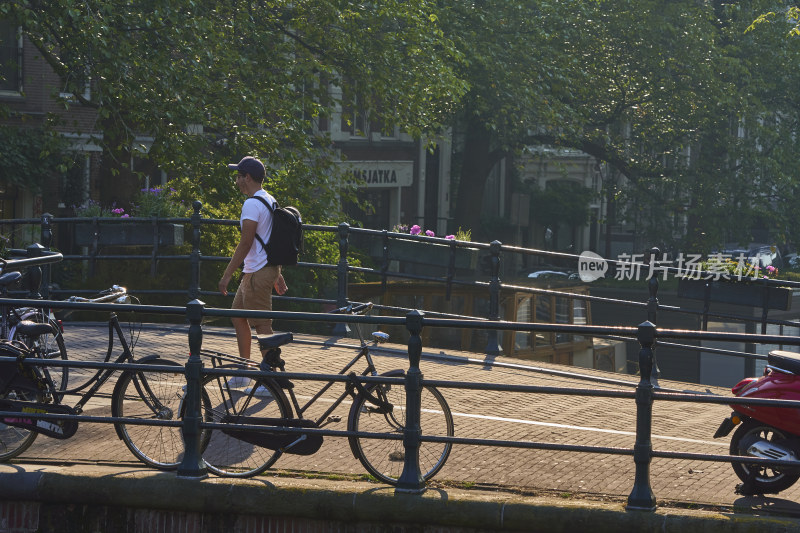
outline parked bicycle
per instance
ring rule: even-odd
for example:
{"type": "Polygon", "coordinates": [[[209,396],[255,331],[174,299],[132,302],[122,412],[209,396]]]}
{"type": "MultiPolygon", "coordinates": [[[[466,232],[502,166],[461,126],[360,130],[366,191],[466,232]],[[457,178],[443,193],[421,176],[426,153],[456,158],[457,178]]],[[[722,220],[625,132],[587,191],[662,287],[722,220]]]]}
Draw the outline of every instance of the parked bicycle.
{"type": "MultiPolygon", "coordinates": [[[[54,360],[58,359],[67,360],[67,352],[63,337],[63,329],[61,323],[57,321],[49,309],[33,307],[15,308],[3,305],[0,314],[0,339],[19,341],[32,351],[35,357],[54,360]]],[[[55,392],[62,393],[68,386],[69,368],[55,364],[42,369],[53,381],[55,392]]],[[[19,271],[13,271],[0,274],[0,293],[5,298],[8,294],[9,287],[18,282],[23,276],[19,271]]],[[[7,263],[0,258],[0,272],[7,263]]]]}
{"type": "MultiPolygon", "coordinates": [[[[0,418],[0,461],[5,461],[25,452],[40,433],[59,439],[69,439],[77,429],[77,422],[69,419],[51,421],[25,417],[26,412],[80,415],[85,406],[101,389],[117,370],[106,368],[100,369],[84,383],[74,388],[57,391],[51,377],[40,366],[20,365],[16,362],[3,362],[0,366],[0,410],[15,413],[0,418]],[[73,395],[80,396],[74,405],[64,405],[63,398],[73,395]]],[[[112,312],[108,324],[108,349],[104,359],[106,363],[111,362],[115,336],[123,349],[113,363],[134,363],[138,365],[175,367],[175,372],[135,369],[122,371],[111,395],[111,416],[135,418],[146,420],[171,420],[177,418],[183,396],[183,366],[176,362],[162,359],[155,355],[135,359],[132,351],[135,340],[132,336],[130,345],[126,339],[117,314],[112,312]]],[[[181,439],[180,427],[150,426],[133,423],[117,422],[115,426],[117,434],[136,457],[149,465],[167,469],[177,467],[179,462],[176,456],[166,457],[162,451],[181,439]]],[[[116,286],[94,299],[74,297],[68,301],[102,302],[111,300],[120,303],[128,303],[129,296],[124,288],[116,286]]],[[[0,355],[14,357],[19,361],[36,355],[22,344],[0,340],[0,355]]]]}
{"type": "MultiPolygon", "coordinates": [[[[365,340],[356,324],[360,345],[357,355],[338,372],[342,375],[348,374],[351,378],[344,390],[321,415],[312,419],[305,418],[307,412],[336,382],[328,382],[302,406],[299,401],[293,383],[286,378],[258,378],[248,389],[239,387],[227,376],[209,376],[204,380],[202,398],[205,421],[232,424],[224,430],[205,430],[201,435],[203,458],[210,472],[221,476],[246,477],[257,475],[272,466],[283,453],[310,455],[319,449],[323,440],[321,435],[236,428],[237,425],[250,424],[298,428],[322,428],[330,424],[341,422],[341,416],[332,415],[338,407],[347,401],[351,402],[347,422],[347,431],[402,435],[405,425],[405,387],[397,384],[362,384],[351,370],[362,358],[366,363],[361,376],[379,376],[369,349],[388,340],[388,334],[379,331],[372,334],[371,343],[365,340]]],[[[402,440],[356,436],[348,438],[351,452],[374,477],[388,484],[395,484],[403,470],[404,456],[402,440]]],[[[425,386],[422,392],[421,427],[424,435],[450,436],[454,434],[453,418],[449,406],[440,392],[435,387],[425,386]]],[[[292,333],[282,333],[258,338],[264,359],[259,366],[261,370],[285,372],[285,361],[280,357],[281,347],[293,341],[292,333]]],[[[424,479],[430,479],[442,468],[451,450],[451,443],[421,442],[420,467],[424,479]]],[[[211,360],[213,368],[231,369],[254,368],[253,364],[239,358],[215,352],[200,351],[211,360]]],[[[339,308],[336,313],[366,314],[372,307],[372,302],[339,308]]],[[[400,378],[404,376],[404,370],[394,370],[379,375],[400,378]]]]}

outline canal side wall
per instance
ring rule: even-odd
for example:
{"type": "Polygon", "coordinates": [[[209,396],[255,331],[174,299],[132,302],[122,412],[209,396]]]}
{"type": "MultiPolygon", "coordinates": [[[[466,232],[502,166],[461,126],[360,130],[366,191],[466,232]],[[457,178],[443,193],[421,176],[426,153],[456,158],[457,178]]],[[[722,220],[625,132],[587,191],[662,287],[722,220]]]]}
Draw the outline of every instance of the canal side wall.
{"type": "Polygon", "coordinates": [[[143,533],[189,532],[206,533],[337,532],[346,533],[469,533],[483,531],[526,532],[558,532],[591,531],[595,533],[626,531],[697,532],[774,532],[800,531],[800,519],[668,508],[660,508],[653,512],[625,510],[624,503],[536,497],[491,491],[431,488],[422,494],[404,494],[384,485],[342,480],[274,477],[240,480],[216,478],[180,479],[173,473],[105,467],[13,465],[0,465],[0,533],[66,532],[143,533]]]}

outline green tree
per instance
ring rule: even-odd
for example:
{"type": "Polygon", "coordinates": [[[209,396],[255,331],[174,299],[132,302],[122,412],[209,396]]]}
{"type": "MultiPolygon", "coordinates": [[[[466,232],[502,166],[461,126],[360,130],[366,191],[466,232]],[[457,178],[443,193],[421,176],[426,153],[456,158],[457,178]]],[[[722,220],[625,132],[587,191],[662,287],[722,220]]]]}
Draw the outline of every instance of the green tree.
{"type": "Polygon", "coordinates": [[[0,182],[40,193],[49,177],[66,171],[68,161],[67,146],[66,141],[52,130],[45,127],[25,127],[5,125],[0,125],[0,143],[4,147],[0,153],[0,182]]]}
{"type": "MultiPolygon", "coordinates": [[[[98,111],[96,142],[103,148],[101,204],[127,206],[142,182],[129,167],[137,133],[154,138],[147,157],[168,173],[180,199],[202,201],[205,216],[237,219],[242,199],[225,165],[248,154],[260,157],[270,168],[266,186],[283,204],[299,206],[306,223],[340,222],[340,201],[352,194],[353,185],[337,177],[331,164],[336,149],[326,133],[318,133],[320,123],[330,119],[332,109],[359,107],[389,126],[397,125],[415,135],[437,130],[463,85],[452,71],[455,51],[439,27],[431,0],[387,0],[375,5],[336,0],[131,0],[8,0],[0,3],[0,16],[17,24],[63,81],[74,101],[98,111]]],[[[236,241],[235,232],[215,239],[219,254],[230,253],[236,241]]],[[[322,242],[314,247],[314,254],[329,254],[336,248],[322,242]]]]}
{"type": "Polygon", "coordinates": [[[796,181],[788,172],[791,153],[797,161],[796,133],[796,52],[770,34],[754,38],[743,32],[765,2],[727,2],[598,0],[588,2],[490,1],[442,8],[440,19],[468,60],[457,67],[470,89],[452,118],[462,161],[455,201],[455,224],[471,228],[480,212],[486,178],[496,162],[528,145],[538,144],[579,149],[610,165],[615,181],[613,218],[637,223],[654,243],[709,247],[712,240],[744,239],[760,213],[779,200],[775,197],[796,181]]]}
{"type": "Polygon", "coordinates": [[[105,174],[116,178],[103,192],[102,202],[126,204],[140,185],[128,167],[137,132],[155,138],[148,157],[172,175],[186,176],[190,184],[183,187],[205,199],[208,207],[231,204],[233,189],[223,165],[251,152],[262,157],[273,168],[271,186],[279,193],[292,192],[285,201],[300,204],[313,220],[322,220],[343,185],[329,175],[330,140],[313,133],[315,123],[329,117],[334,104],[347,106],[355,100],[385,122],[417,134],[437,127],[459,85],[449,68],[451,50],[437,25],[436,18],[427,0],[381,2],[379,7],[329,0],[294,2],[278,0],[138,0],[122,3],[111,0],[11,0],[0,5],[0,16],[17,23],[60,77],[75,100],[97,110],[105,174]],[[342,97],[330,97],[329,85],[342,86],[342,97]]]}
{"type": "MultiPolygon", "coordinates": [[[[790,6],[784,10],[785,20],[789,25],[788,32],[788,36],[793,37],[800,37],[800,7],[796,6],[790,6]]],[[[749,31],[754,29],[758,25],[767,22],[773,22],[777,17],[777,13],[774,11],[769,11],[759,15],[747,29],[749,31]]]]}
{"type": "Polygon", "coordinates": [[[696,2],[633,2],[622,0],[554,3],[522,0],[514,2],[482,2],[479,8],[450,9],[441,17],[458,37],[457,44],[466,48],[469,60],[459,73],[471,84],[454,120],[455,130],[463,136],[464,163],[458,189],[455,216],[457,224],[467,224],[474,212],[479,212],[485,179],[494,164],[531,143],[578,148],[612,165],[626,175],[658,172],[656,144],[674,141],[689,129],[696,111],[691,104],[707,79],[708,45],[702,37],[705,18],[697,15],[696,2]],[[678,6],[692,8],[686,17],[670,17],[680,10],[678,6]],[[640,146],[632,146],[630,131],[639,131],[640,146]],[[679,38],[686,41],[678,47],[679,38]]]}

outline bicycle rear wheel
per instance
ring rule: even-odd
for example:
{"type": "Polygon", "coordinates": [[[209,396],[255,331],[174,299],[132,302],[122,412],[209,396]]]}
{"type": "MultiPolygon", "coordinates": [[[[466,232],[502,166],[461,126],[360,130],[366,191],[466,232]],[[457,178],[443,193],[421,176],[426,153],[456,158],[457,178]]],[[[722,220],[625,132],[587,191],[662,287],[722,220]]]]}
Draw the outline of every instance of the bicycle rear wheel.
{"type": "MultiPolygon", "coordinates": [[[[38,434],[34,431],[5,424],[0,417],[0,462],[7,461],[19,455],[28,449],[35,440],[38,434]]],[[[4,393],[0,397],[4,399],[38,402],[42,401],[42,395],[24,389],[11,387],[4,393]]]]}
{"type": "MultiPolygon", "coordinates": [[[[217,423],[257,423],[256,419],[267,418],[272,419],[291,418],[291,409],[282,390],[270,381],[255,381],[252,388],[242,389],[230,386],[228,377],[220,376],[209,376],[204,383],[204,392],[210,402],[210,419],[217,423]]],[[[204,436],[203,458],[209,471],[219,476],[244,478],[258,475],[274,464],[283,452],[246,442],[220,429],[214,429],[204,436]]]]}
{"type": "MultiPolygon", "coordinates": [[[[182,408],[185,382],[183,365],[162,358],[137,362],[143,364],[175,367],[175,372],[161,372],[153,370],[135,371],[126,371],[120,376],[112,396],[112,416],[134,418],[144,420],[177,420],[182,408]]],[[[183,458],[184,446],[180,427],[145,425],[121,422],[115,424],[118,435],[134,455],[144,463],[159,469],[168,470],[176,469],[183,458]]]]}
{"type": "MultiPolygon", "coordinates": [[[[55,333],[35,336],[22,336],[15,333],[15,340],[19,340],[32,350],[35,356],[44,359],[54,360],[56,364],[58,359],[66,361],[68,357],[60,325],[53,318],[45,318],[41,312],[36,312],[24,317],[24,319],[40,323],[48,322],[55,333]]],[[[59,393],[67,389],[69,376],[69,370],[67,366],[53,365],[43,366],[53,383],[53,390],[56,397],[55,399],[58,403],[63,395],[59,393]]]]}
{"type": "MultiPolygon", "coordinates": [[[[402,435],[406,424],[406,394],[403,386],[381,384],[369,389],[372,394],[391,404],[391,408],[387,413],[362,395],[357,396],[351,409],[348,425],[348,431],[356,431],[402,435]]],[[[349,437],[350,445],[353,452],[368,472],[379,480],[389,484],[396,484],[403,470],[405,457],[402,440],[394,440],[363,437],[349,437]]],[[[426,436],[453,436],[455,431],[451,410],[441,394],[436,388],[425,386],[421,392],[421,424],[422,434],[426,436]]],[[[427,480],[433,477],[445,464],[452,447],[451,443],[422,442],[419,451],[419,464],[423,479],[427,480]]]]}

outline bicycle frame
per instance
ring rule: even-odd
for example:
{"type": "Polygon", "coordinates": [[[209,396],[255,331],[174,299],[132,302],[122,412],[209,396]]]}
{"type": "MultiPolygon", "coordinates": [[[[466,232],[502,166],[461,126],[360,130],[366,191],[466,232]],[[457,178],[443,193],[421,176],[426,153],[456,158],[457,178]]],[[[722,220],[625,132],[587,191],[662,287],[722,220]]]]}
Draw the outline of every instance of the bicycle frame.
{"type": "MultiPolygon", "coordinates": [[[[369,350],[370,346],[375,346],[380,342],[378,337],[373,338],[372,343],[368,343],[363,336],[360,325],[355,322],[354,327],[357,333],[360,343],[359,353],[336,374],[345,375],[363,356],[367,362],[367,367],[361,372],[361,376],[376,376],[378,373],[369,350]]],[[[322,415],[314,422],[316,426],[321,428],[328,423],[334,421],[327,419],[348,396],[355,398],[359,393],[370,397],[359,381],[354,379],[351,383],[348,383],[344,391],[322,415]],[[359,389],[357,393],[353,388],[359,389]]],[[[337,382],[328,382],[301,407],[292,387],[282,387],[278,384],[280,388],[288,391],[297,419],[305,420],[302,415],[326,392],[337,382]]],[[[337,311],[341,312],[347,312],[351,314],[366,314],[372,309],[372,303],[360,304],[354,308],[352,304],[337,311]]],[[[269,364],[273,370],[285,371],[283,360],[278,357],[278,366],[271,365],[269,360],[262,363],[262,369],[264,363],[269,364]]]]}
{"type": "MultiPolygon", "coordinates": [[[[309,408],[317,402],[336,382],[328,382],[301,407],[293,388],[288,388],[289,396],[297,418],[304,419],[304,415],[309,408]]],[[[363,356],[367,361],[367,367],[361,373],[362,376],[373,375],[377,375],[377,371],[369,351],[369,345],[364,343],[360,349],[358,354],[337,373],[344,376],[363,356]]],[[[345,390],[331,405],[327,410],[314,421],[317,427],[322,427],[330,422],[328,418],[348,396],[353,398],[358,394],[349,383],[345,390]]]]}
{"type": "MultiPolygon", "coordinates": [[[[276,388],[288,393],[288,399],[295,414],[294,418],[298,420],[307,420],[304,415],[336,382],[328,382],[305,403],[301,406],[293,387],[282,386],[280,380],[275,378],[266,378],[275,383],[276,388]]],[[[359,325],[354,324],[359,338],[360,346],[358,354],[336,374],[346,375],[362,358],[366,359],[367,367],[361,372],[361,376],[376,376],[378,373],[369,350],[371,346],[375,346],[379,342],[376,338],[370,343],[365,340],[359,325]]],[[[336,398],[328,409],[316,419],[312,421],[316,427],[320,428],[335,420],[329,418],[332,413],[343,403],[348,396],[354,398],[365,391],[355,379],[352,384],[348,383],[344,392],[336,398]]],[[[285,372],[284,361],[278,357],[275,361],[264,361],[260,367],[265,370],[264,365],[268,365],[271,370],[277,372],[285,372]]],[[[216,352],[206,354],[211,357],[212,367],[218,367],[217,363],[222,360],[237,361],[234,357],[224,355],[216,352]]],[[[240,410],[245,410],[253,399],[254,395],[252,391],[240,410]]],[[[230,393],[229,389],[225,395],[225,411],[231,410],[227,398],[230,393]]],[[[219,385],[226,389],[226,384],[220,383],[219,385]]]]}
{"type": "MultiPolygon", "coordinates": [[[[82,411],[83,407],[98,391],[117,370],[109,367],[108,369],[99,369],[92,378],[79,386],[72,389],[65,390],[62,394],[76,394],[87,387],[92,386],[81,397],[77,403],[73,407],[79,415],[82,411]]],[[[103,361],[105,363],[110,362],[114,346],[114,339],[115,333],[122,347],[122,352],[113,363],[134,362],[134,357],[126,340],[116,313],[111,313],[108,324],[109,338],[108,349],[103,361]]]]}

